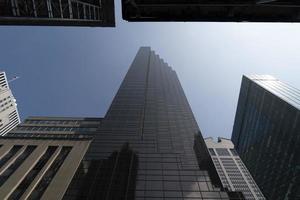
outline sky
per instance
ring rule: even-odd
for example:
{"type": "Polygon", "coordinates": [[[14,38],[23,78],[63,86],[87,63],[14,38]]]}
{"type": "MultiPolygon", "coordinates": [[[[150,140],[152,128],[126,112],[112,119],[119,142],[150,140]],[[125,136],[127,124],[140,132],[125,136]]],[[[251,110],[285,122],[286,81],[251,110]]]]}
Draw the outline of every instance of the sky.
{"type": "Polygon", "coordinates": [[[115,28],[66,27],[28,27],[0,26],[0,70],[6,71],[9,79],[16,75],[22,77],[9,84],[17,101],[20,115],[22,120],[29,116],[59,116],[100,117],[104,116],[139,47],[148,45],[176,71],[202,133],[206,137],[231,137],[232,130],[241,81],[242,74],[269,74],[300,89],[300,24],[294,23],[205,23],[201,22],[181,23],[159,22],[135,23],[122,20],[121,15],[120,1],[116,1],[116,18],[117,22],[115,28]]]}

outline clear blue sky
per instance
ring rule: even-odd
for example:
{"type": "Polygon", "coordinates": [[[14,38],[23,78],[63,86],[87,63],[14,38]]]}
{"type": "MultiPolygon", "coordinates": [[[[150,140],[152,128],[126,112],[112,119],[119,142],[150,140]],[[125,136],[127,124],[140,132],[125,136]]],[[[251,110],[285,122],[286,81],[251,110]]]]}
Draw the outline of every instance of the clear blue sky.
{"type": "Polygon", "coordinates": [[[17,75],[22,77],[11,84],[22,119],[31,116],[103,116],[108,108],[127,70],[140,46],[150,46],[176,70],[199,125],[204,136],[216,136],[230,137],[232,129],[242,74],[270,74],[300,89],[300,24],[290,24],[208,23],[129,23],[121,19],[120,2],[116,1],[117,28],[36,27],[0,27],[0,69],[5,70],[10,78],[17,75]]]}

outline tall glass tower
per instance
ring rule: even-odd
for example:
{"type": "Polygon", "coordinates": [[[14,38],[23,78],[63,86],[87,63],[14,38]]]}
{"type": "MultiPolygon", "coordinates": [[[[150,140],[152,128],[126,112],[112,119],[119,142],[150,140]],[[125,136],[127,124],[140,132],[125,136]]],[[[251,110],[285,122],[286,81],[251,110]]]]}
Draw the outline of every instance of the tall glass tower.
{"type": "MultiPolygon", "coordinates": [[[[83,163],[82,170],[78,171],[77,178],[81,179],[80,184],[73,181],[65,197],[71,199],[76,196],[80,199],[156,199],[229,199],[227,192],[222,191],[211,179],[207,171],[199,169],[196,156],[193,147],[195,134],[199,136],[200,132],[177,76],[174,70],[148,47],[142,47],[138,52],[115,97],[108,111],[102,121],[99,132],[96,134],[83,163]]],[[[200,142],[204,142],[202,135],[200,142]]]]}
{"type": "Polygon", "coordinates": [[[238,104],[232,136],[232,140],[240,156],[252,175],[256,182],[267,199],[278,200],[287,199],[291,200],[300,199],[300,161],[299,157],[300,147],[300,90],[282,82],[271,76],[259,75],[254,76],[243,76],[238,104]]]}

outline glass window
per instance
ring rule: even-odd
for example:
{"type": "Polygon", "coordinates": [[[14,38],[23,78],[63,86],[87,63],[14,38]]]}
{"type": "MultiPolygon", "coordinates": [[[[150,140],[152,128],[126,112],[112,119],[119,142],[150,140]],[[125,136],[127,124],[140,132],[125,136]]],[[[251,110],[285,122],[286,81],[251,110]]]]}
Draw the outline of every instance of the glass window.
{"type": "Polygon", "coordinates": [[[200,189],[200,191],[208,191],[208,187],[206,182],[198,182],[200,189]]]}
{"type": "Polygon", "coordinates": [[[196,182],[181,182],[182,190],[187,191],[199,191],[198,183],[196,182]]]}
{"type": "Polygon", "coordinates": [[[164,181],[163,185],[164,183],[164,190],[177,190],[175,191],[181,190],[180,186],[180,182],[173,181],[175,182],[171,181],[164,181]]]}
{"type": "Polygon", "coordinates": [[[35,146],[27,146],[23,153],[17,157],[17,158],[0,176],[0,186],[2,186],[6,181],[18,168],[26,159],[34,150],[37,147],[35,146]]]}
{"type": "Polygon", "coordinates": [[[57,146],[49,146],[46,151],[43,155],[31,170],[22,181],[10,196],[9,199],[18,199],[21,197],[28,187],[32,182],[36,176],[45,165],[50,158],[53,154],[57,148],[57,146]]]}
{"type": "Polygon", "coordinates": [[[238,154],[235,149],[230,149],[231,152],[233,156],[238,156],[238,154]]]}
{"type": "Polygon", "coordinates": [[[215,156],[216,156],[214,149],[210,148],[208,149],[209,151],[210,155],[215,156]]]}
{"type": "Polygon", "coordinates": [[[146,190],[162,190],[162,182],[160,181],[146,181],[146,190]]]}
{"type": "Polygon", "coordinates": [[[11,158],[20,150],[22,146],[20,145],[16,145],[12,147],[9,152],[4,155],[5,156],[1,158],[0,163],[0,168],[4,165],[5,165],[6,162],[11,158]]]}
{"type": "Polygon", "coordinates": [[[29,199],[40,199],[43,194],[47,188],[54,176],[61,166],[68,155],[72,148],[73,147],[63,147],[60,152],[59,154],[51,165],[38,184],[32,192],[29,197],[29,199]]]}
{"type": "Polygon", "coordinates": [[[216,148],[216,150],[219,156],[230,156],[230,155],[227,149],[225,148],[216,148]]]}

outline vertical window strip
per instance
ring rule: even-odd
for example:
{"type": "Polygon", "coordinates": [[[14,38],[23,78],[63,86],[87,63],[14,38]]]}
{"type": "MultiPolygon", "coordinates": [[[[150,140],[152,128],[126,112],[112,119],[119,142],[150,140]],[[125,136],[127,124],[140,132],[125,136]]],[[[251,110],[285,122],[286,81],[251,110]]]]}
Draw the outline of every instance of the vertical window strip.
{"type": "Polygon", "coordinates": [[[34,150],[37,147],[35,146],[30,145],[28,146],[27,146],[23,153],[3,172],[0,176],[0,188],[7,180],[18,168],[26,159],[34,150]]]}
{"type": "Polygon", "coordinates": [[[0,168],[4,166],[7,162],[11,158],[24,146],[21,145],[15,145],[1,158],[0,163],[0,168]]]}
{"type": "Polygon", "coordinates": [[[33,200],[37,199],[41,199],[42,196],[51,182],[55,175],[59,169],[70,152],[72,148],[73,147],[63,147],[59,154],[56,158],[38,184],[34,189],[30,195],[28,199],[33,200]]]}
{"type": "Polygon", "coordinates": [[[8,199],[20,199],[20,198],[24,193],[41,170],[42,170],[45,165],[54,153],[58,147],[59,146],[49,146],[45,152],[39,160],[26,176],[14,191],[10,196],[8,199]]]}

